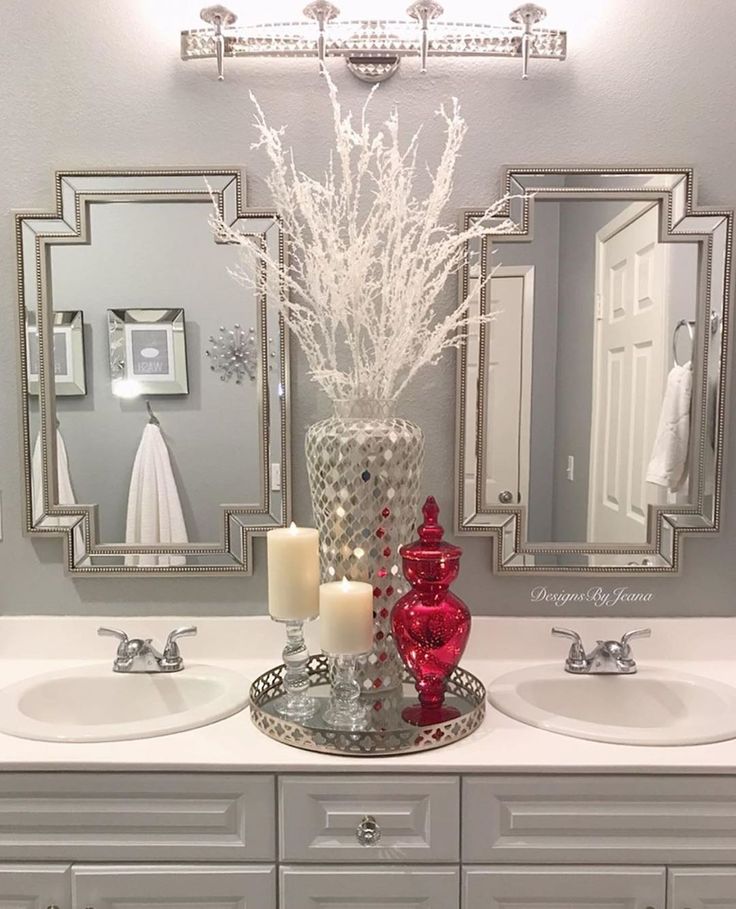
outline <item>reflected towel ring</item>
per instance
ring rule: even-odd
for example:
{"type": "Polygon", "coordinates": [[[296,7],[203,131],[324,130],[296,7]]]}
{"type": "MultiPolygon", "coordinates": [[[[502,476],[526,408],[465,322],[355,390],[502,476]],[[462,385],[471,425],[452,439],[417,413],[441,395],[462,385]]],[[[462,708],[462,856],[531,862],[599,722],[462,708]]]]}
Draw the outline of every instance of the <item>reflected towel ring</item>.
{"type": "Polygon", "coordinates": [[[672,346],[674,363],[678,366],[683,366],[692,361],[694,340],[695,335],[694,330],[695,322],[684,319],[681,319],[676,325],[673,334],[672,346]],[[678,333],[683,327],[687,327],[690,338],[690,357],[686,363],[681,363],[678,358],[677,349],[677,345],[678,333]]]}
{"type": "MultiPolygon", "coordinates": [[[[680,319],[675,326],[673,334],[672,346],[673,358],[675,365],[679,366],[683,366],[692,361],[694,354],[695,326],[696,322],[693,320],[680,319]],[[690,358],[684,363],[680,363],[677,353],[677,343],[679,330],[684,327],[687,327],[690,338],[690,358]]],[[[721,327],[721,317],[718,312],[712,311],[710,318],[710,334],[715,336],[721,327]]]]}

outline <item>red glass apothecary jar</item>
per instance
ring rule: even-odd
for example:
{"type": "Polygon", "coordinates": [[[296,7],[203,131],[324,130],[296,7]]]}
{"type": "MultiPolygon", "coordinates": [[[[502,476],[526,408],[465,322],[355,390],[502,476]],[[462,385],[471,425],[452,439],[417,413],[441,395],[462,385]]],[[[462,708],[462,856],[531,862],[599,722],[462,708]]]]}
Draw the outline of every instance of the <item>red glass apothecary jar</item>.
{"type": "Polygon", "coordinates": [[[431,495],[423,506],[424,523],[419,528],[419,540],[401,547],[404,574],[413,588],[394,605],[391,618],[392,632],[400,657],[414,678],[419,698],[418,704],[408,706],[401,712],[404,720],[414,725],[429,725],[453,719],[461,714],[457,709],[444,703],[447,680],[460,661],[468,640],[471,623],[470,612],[464,602],[448,589],[458,575],[462,549],[443,540],[444,531],[438,522],[439,506],[431,495]]]}

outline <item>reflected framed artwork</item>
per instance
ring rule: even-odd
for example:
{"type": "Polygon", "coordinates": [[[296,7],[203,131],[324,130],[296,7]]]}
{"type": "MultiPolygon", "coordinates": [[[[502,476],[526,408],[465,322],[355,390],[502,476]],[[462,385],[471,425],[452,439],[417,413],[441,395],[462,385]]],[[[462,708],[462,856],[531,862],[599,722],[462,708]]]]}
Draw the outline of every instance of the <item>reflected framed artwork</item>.
{"type": "MultiPolygon", "coordinates": [[[[57,396],[83,396],[87,393],[84,345],[84,325],[82,310],[69,311],[55,311],[53,318],[53,370],[55,381],[55,392],[57,396]]],[[[29,313],[26,328],[26,352],[28,368],[28,393],[36,397],[39,392],[39,352],[38,329],[34,313],[29,313]]]]}
{"type": "Polygon", "coordinates": [[[184,309],[113,309],[108,311],[109,346],[112,389],[115,396],[127,398],[143,395],[183,395],[189,392],[187,365],[184,309]]]}

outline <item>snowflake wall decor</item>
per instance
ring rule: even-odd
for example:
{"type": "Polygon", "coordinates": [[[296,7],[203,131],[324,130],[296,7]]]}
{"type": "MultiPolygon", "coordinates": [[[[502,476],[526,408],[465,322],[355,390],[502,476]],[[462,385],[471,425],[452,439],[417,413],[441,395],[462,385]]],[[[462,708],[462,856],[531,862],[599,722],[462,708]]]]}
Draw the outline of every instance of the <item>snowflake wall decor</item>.
{"type": "Polygon", "coordinates": [[[218,335],[209,337],[210,346],[204,353],[210,361],[210,369],[218,375],[221,381],[226,382],[234,379],[236,384],[242,384],[246,376],[252,381],[256,379],[258,359],[258,346],[254,327],[246,330],[236,323],[231,330],[221,326],[218,335]]]}

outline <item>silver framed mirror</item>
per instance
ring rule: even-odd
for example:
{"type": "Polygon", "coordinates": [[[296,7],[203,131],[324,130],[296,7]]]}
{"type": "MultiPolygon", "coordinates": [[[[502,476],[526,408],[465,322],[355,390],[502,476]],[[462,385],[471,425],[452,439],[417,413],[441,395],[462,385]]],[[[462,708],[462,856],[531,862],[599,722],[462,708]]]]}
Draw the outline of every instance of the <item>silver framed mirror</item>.
{"type": "Polygon", "coordinates": [[[243,176],[237,167],[145,170],[63,171],[55,176],[56,211],[15,214],[18,280],[19,350],[25,496],[25,531],[32,536],[63,535],[65,568],[75,576],[253,574],[252,538],[290,521],[289,358],[287,330],[273,303],[285,289],[262,255],[285,262],[284,240],[274,213],[244,207],[243,176]],[[63,397],[55,378],[57,350],[51,333],[73,301],[85,314],[86,397],[63,397]],[[244,328],[238,338],[247,340],[251,379],[246,383],[222,381],[206,353],[211,335],[234,323],[244,328]],[[227,222],[253,240],[247,248],[219,241],[209,224],[213,202],[227,222]],[[31,326],[38,339],[38,398],[32,396],[28,340],[31,326]],[[236,283],[227,272],[238,263],[259,278],[253,289],[236,283]]]}
{"type": "MultiPolygon", "coordinates": [[[[718,532],[720,520],[730,302],[733,212],[695,207],[694,173],[689,168],[518,168],[507,168],[504,180],[507,224],[490,225],[487,235],[468,247],[460,283],[461,300],[478,288],[473,307],[490,320],[468,332],[458,354],[458,383],[455,522],[457,533],[493,536],[492,567],[496,573],[532,574],[597,573],[671,573],[680,570],[682,535],[718,532]]],[[[481,209],[463,213],[465,226],[484,214],[481,209]]]]}

